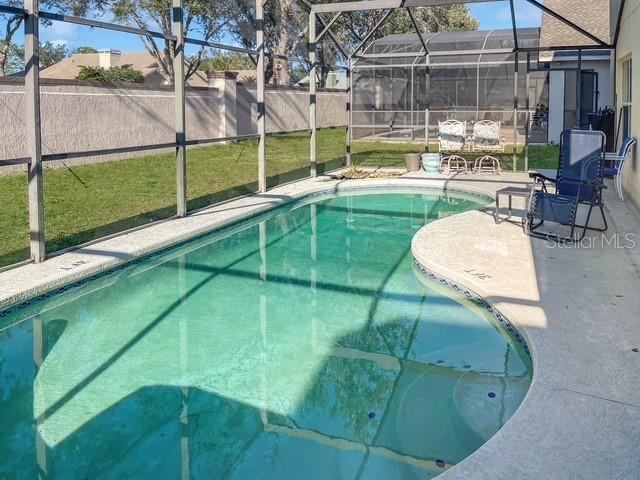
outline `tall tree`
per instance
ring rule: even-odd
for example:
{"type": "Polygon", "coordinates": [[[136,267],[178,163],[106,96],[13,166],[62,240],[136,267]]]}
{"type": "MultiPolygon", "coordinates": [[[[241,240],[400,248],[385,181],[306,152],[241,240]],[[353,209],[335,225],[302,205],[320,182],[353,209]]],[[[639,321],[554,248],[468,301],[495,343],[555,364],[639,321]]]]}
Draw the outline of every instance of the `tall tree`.
{"type": "Polygon", "coordinates": [[[73,50],[72,54],[94,54],[99,52],[96,48],[89,46],[79,46],[73,50]]]}
{"type": "MultiPolygon", "coordinates": [[[[10,62],[15,61],[15,52],[14,37],[23,22],[23,17],[20,15],[13,15],[7,14],[0,17],[4,20],[0,24],[2,24],[3,35],[0,41],[0,77],[3,77],[8,74],[14,73],[13,71],[9,71],[10,62]]],[[[8,6],[21,8],[24,3],[20,0],[6,0],[2,2],[8,6]]]]}
{"type": "MultiPolygon", "coordinates": [[[[299,60],[305,62],[307,48],[308,14],[300,0],[271,0],[265,6],[264,18],[265,46],[268,57],[268,61],[266,66],[268,78],[273,78],[277,84],[288,84],[291,76],[291,63],[299,60]]],[[[246,48],[255,48],[255,0],[237,0],[229,4],[226,15],[229,20],[228,29],[246,48]]]]}
{"type": "Polygon", "coordinates": [[[18,45],[14,43],[10,43],[7,49],[5,50],[4,49],[5,45],[3,41],[0,41],[0,48],[5,51],[3,60],[2,72],[0,72],[0,78],[3,76],[16,74],[24,70],[24,48],[22,45],[18,45]]]}
{"type": "Polygon", "coordinates": [[[48,41],[43,44],[40,47],[39,53],[40,57],[40,68],[46,68],[60,62],[68,56],[68,50],[66,45],[62,44],[54,43],[48,41]]]}
{"type": "MultiPolygon", "coordinates": [[[[15,44],[15,37],[23,23],[23,16],[7,14],[0,16],[0,28],[2,31],[2,38],[0,38],[0,77],[16,72],[16,65],[20,65],[19,70],[24,69],[24,52],[21,47],[15,44]],[[19,55],[22,55],[22,60],[19,59],[19,55]]],[[[71,12],[77,15],[85,11],[85,2],[88,0],[41,0],[40,7],[46,9],[53,9],[62,12],[71,12]]],[[[19,8],[24,8],[24,0],[2,0],[3,5],[19,8]]],[[[54,53],[54,58],[59,58],[60,49],[51,44],[45,54],[54,53]]],[[[41,25],[47,26],[51,24],[50,20],[41,19],[41,25]]]]}
{"type": "MultiPolygon", "coordinates": [[[[158,30],[167,35],[172,35],[172,0],[73,0],[76,6],[86,10],[94,7],[98,12],[112,14],[115,20],[143,29],[158,30]]],[[[220,34],[225,22],[222,12],[226,0],[184,0],[184,28],[185,36],[193,36],[206,41],[212,41],[220,34]]],[[[157,60],[162,74],[168,81],[173,82],[174,78],[172,40],[160,40],[150,37],[140,37],[145,49],[157,60]]],[[[208,47],[202,45],[195,54],[189,57],[185,74],[187,79],[196,72],[208,47]]]]}
{"type": "MultiPolygon", "coordinates": [[[[40,68],[43,69],[58,63],[65,59],[69,53],[66,45],[54,43],[48,41],[41,45],[39,50],[40,64],[40,68]]],[[[8,52],[7,60],[5,68],[6,74],[9,75],[23,71],[25,67],[24,60],[24,45],[12,44],[8,52]]]]}
{"type": "MultiPolygon", "coordinates": [[[[265,20],[264,24],[266,48],[268,55],[267,76],[275,75],[277,83],[288,83],[292,69],[292,63],[299,63],[297,69],[309,69],[307,58],[308,12],[304,2],[300,0],[269,1],[265,8],[265,20]]],[[[442,6],[414,9],[414,13],[422,31],[432,32],[445,31],[471,31],[479,29],[479,22],[471,16],[469,9],[463,5],[442,6]]],[[[340,19],[331,29],[347,51],[352,51],[383,16],[385,11],[370,11],[343,13],[340,19]]],[[[249,49],[255,47],[255,21],[253,0],[237,0],[230,5],[227,16],[230,20],[228,30],[249,49]]],[[[405,9],[399,9],[391,15],[386,24],[376,33],[375,38],[397,33],[411,33],[416,31],[405,9]]],[[[319,48],[320,75],[325,76],[330,69],[335,68],[340,59],[340,55],[330,39],[325,38],[319,48]]],[[[328,23],[331,16],[327,15],[322,18],[328,23]]]]}
{"type": "Polygon", "coordinates": [[[207,72],[223,71],[230,70],[249,70],[255,68],[254,64],[248,56],[238,53],[222,53],[218,50],[214,55],[203,58],[200,66],[200,70],[207,72]]]}

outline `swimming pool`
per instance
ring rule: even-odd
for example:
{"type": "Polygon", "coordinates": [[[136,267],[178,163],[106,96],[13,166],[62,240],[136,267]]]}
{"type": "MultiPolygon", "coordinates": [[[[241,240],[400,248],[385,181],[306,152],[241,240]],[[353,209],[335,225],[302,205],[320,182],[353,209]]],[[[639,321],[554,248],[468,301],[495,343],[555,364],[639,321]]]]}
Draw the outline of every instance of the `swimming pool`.
{"type": "Polygon", "coordinates": [[[523,347],[484,310],[414,270],[410,247],[412,236],[424,223],[481,206],[483,199],[461,194],[382,191],[315,197],[280,208],[6,312],[0,320],[0,477],[33,478],[41,471],[51,478],[409,478],[432,478],[474,452],[506,422],[523,400],[531,379],[531,362],[523,347]]]}

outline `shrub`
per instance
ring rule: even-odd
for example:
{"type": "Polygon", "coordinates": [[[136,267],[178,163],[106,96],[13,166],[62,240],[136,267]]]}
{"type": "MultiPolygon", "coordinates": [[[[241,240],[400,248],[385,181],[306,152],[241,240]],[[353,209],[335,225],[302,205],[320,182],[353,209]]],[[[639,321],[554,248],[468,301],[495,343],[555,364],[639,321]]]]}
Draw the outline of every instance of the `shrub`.
{"type": "Polygon", "coordinates": [[[81,66],[79,74],[75,78],[79,80],[88,80],[108,83],[113,82],[142,83],[144,78],[141,72],[130,67],[112,67],[108,68],[87,66],[81,66]]]}
{"type": "Polygon", "coordinates": [[[202,60],[199,69],[206,72],[237,70],[248,70],[255,69],[255,66],[251,60],[247,57],[236,53],[230,54],[219,54],[202,60]]]}

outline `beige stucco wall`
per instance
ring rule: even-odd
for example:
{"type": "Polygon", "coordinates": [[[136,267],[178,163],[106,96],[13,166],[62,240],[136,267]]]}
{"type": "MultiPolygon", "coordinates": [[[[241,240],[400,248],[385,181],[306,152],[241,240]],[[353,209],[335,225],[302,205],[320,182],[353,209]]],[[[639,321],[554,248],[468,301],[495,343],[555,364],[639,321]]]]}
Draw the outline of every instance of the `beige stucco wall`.
{"type": "MultiPolygon", "coordinates": [[[[640,141],[640,0],[626,0],[616,51],[617,60],[616,67],[616,86],[617,108],[621,109],[622,91],[622,62],[631,56],[633,63],[632,91],[634,96],[632,107],[632,135],[640,141]]],[[[640,205],[640,167],[639,150],[636,146],[633,156],[623,173],[623,185],[630,198],[636,205],[640,205]]]]}
{"type": "MultiPolygon", "coordinates": [[[[174,120],[175,116],[174,95],[172,89],[152,87],[138,87],[124,88],[82,85],[52,85],[46,84],[41,86],[42,154],[78,152],[175,142],[174,120]]],[[[0,84],[0,160],[26,157],[24,119],[25,113],[23,84],[0,84]]],[[[200,89],[186,92],[187,130],[193,138],[208,138],[220,136],[217,119],[219,112],[219,98],[215,89],[200,89]]],[[[123,154],[70,159],[64,163],[75,165],[123,158],[123,154]]],[[[148,154],[153,151],[127,152],[125,158],[148,154]]],[[[57,166],[57,162],[47,162],[46,166],[57,166]]]]}
{"type": "MultiPolygon", "coordinates": [[[[174,120],[174,94],[172,88],[149,86],[134,86],[121,88],[103,85],[98,86],[71,82],[59,84],[41,84],[42,154],[79,152],[170,143],[175,141],[174,120]]],[[[257,133],[255,88],[239,86],[229,91],[234,98],[222,98],[223,92],[215,88],[200,88],[188,89],[186,95],[186,131],[188,140],[198,140],[257,133]],[[225,130],[225,122],[221,122],[223,102],[236,102],[235,121],[229,131],[225,130]]],[[[0,160],[26,157],[24,120],[25,112],[23,85],[14,81],[0,82],[0,160]]],[[[265,94],[267,113],[267,132],[295,131],[308,128],[309,94],[305,89],[268,88],[265,94]]],[[[318,92],[318,128],[347,125],[345,91],[318,92]]],[[[63,164],[70,166],[129,158],[172,149],[149,150],[67,159],[63,164]]],[[[0,174],[25,169],[25,165],[0,166],[0,174]]],[[[63,167],[60,161],[45,162],[45,167],[63,167]]]]}
{"type": "MultiPolygon", "coordinates": [[[[301,130],[309,128],[309,90],[297,88],[286,89],[285,88],[267,88],[265,95],[266,121],[266,131],[269,133],[301,130]]],[[[346,97],[345,91],[318,91],[316,95],[317,101],[317,108],[316,119],[318,128],[342,126],[347,124],[346,97]]],[[[238,87],[238,134],[257,133],[256,112],[256,92],[253,86],[238,87]],[[253,108],[251,115],[244,113],[253,108]]]]}

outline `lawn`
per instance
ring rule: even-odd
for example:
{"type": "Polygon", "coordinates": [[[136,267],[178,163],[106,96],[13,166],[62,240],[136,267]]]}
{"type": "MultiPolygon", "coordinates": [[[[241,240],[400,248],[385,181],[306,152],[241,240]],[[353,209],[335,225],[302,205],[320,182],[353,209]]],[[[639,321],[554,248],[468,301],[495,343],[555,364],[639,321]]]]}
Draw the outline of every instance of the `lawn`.
{"type": "MultiPolygon", "coordinates": [[[[46,169],[44,175],[45,211],[45,226],[47,251],[52,252],[108,235],[123,230],[172,216],[175,212],[175,159],[172,153],[133,158],[123,161],[60,169],[46,169]]],[[[188,205],[190,210],[255,191],[257,187],[257,141],[243,141],[231,144],[188,148],[188,205]]],[[[0,266],[11,264],[28,258],[27,175],[22,173],[0,177],[0,266]]],[[[268,136],[267,141],[267,158],[268,186],[272,186],[308,176],[309,138],[307,133],[268,136]]],[[[355,164],[366,166],[404,166],[403,153],[421,151],[420,145],[361,142],[353,142],[352,157],[355,164]]],[[[337,168],[344,163],[345,133],[342,129],[318,131],[318,168],[320,172],[337,168]]],[[[554,165],[557,152],[551,147],[533,147],[530,151],[530,168],[543,168],[554,165]]],[[[511,157],[506,155],[504,168],[510,168],[511,157]]]]}

